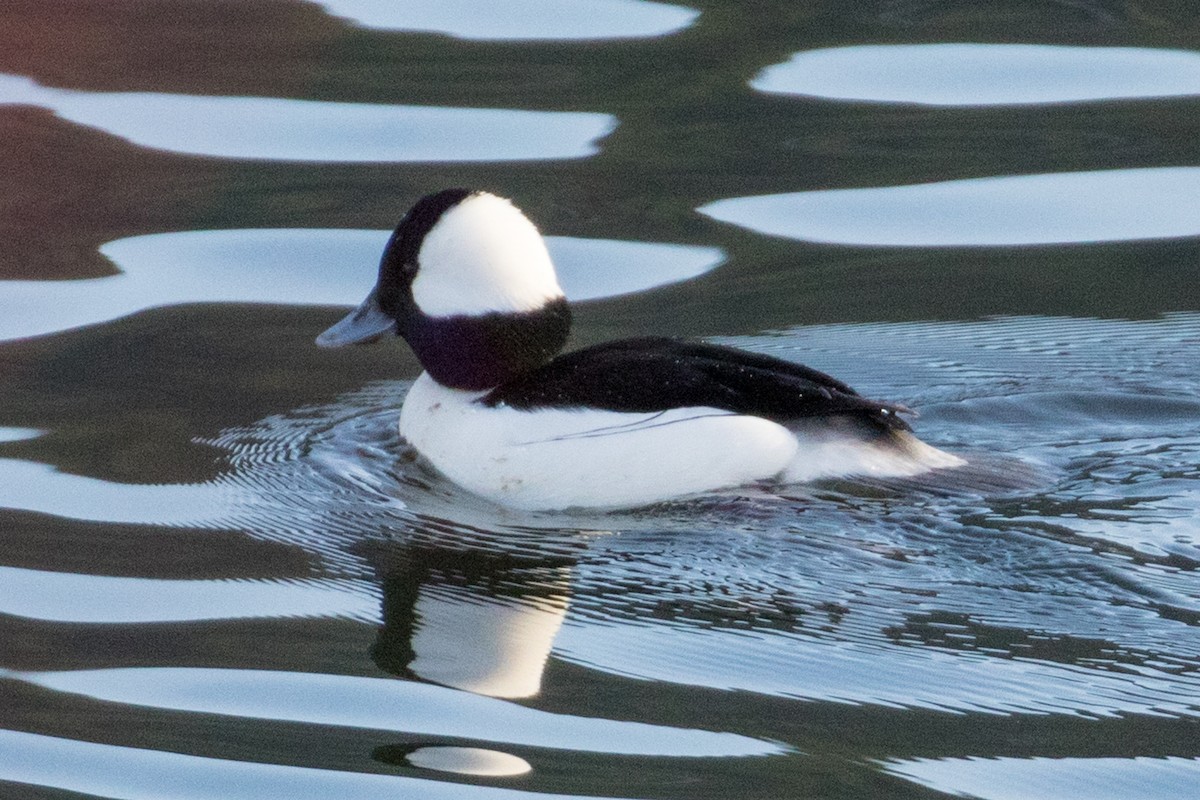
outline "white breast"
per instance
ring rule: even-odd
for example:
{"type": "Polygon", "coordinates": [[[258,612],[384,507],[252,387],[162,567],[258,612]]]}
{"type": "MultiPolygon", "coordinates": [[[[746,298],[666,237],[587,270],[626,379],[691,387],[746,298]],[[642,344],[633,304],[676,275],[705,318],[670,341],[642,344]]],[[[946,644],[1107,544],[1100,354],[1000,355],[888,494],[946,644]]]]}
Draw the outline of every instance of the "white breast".
{"type": "Polygon", "coordinates": [[[779,476],[796,458],[798,445],[793,433],[772,421],[709,408],[686,408],[654,413],[625,413],[590,409],[522,411],[506,407],[491,408],[473,402],[485,393],[447,389],[423,373],[407,395],[400,419],[400,433],[450,480],[498,503],[519,508],[548,510],[575,507],[625,507],[648,504],[689,494],[742,485],[779,476]]]}

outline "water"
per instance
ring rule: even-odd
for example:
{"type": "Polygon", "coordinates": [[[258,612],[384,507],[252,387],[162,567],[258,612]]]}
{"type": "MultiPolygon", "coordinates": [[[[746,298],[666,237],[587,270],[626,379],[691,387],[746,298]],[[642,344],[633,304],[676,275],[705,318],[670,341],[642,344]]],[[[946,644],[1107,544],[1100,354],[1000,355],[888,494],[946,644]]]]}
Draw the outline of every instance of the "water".
{"type": "Polygon", "coordinates": [[[616,123],[610,115],[516,110],[331,102],[253,97],[231,97],[153,93],[68,91],[38,85],[27,79],[0,74],[0,103],[40,106],[67,120],[104,131],[141,146],[178,153],[240,159],[353,162],[418,162],[531,160],[585,157],[599,152],[594,142],[611,132],[616,123]]]}
{"type": "Polygon", "coordinates": [[[331,13],[368,27],[396,30],[437,32],[464,39],[503,40],[526,40],[603,39],[656,36],[672,33],[689,26],[699,14],[694,9],[646,0],[591,0],[570,2],[562,0],[523,0],[498,6],[474,4],[467,0],[455,0],[434,4],[413,0],[406,2],[382,3],[371,0],[328,0],[320,4],[331,13]]]}
{"type": "MultiPolygon", "coordinates": [[[[99,251],[122,272],[108,277],[52,282],[41,280],[0,280],[0,339],[26,338],[107,321],[158,306],[207,302],[355,306],[377,277],[379,257],[392,230],[294,229],[209,230],[151,234],[106,242],[99,251]],[[245,264],[256,264],[254,272],[247,272],[245,264]]],[[[718,248],[661,243],[551,236],[546,241],[568,298],[575,301],[625,294],[697,277],[721,264],[725,254],[718,248]]]]}
{"type": "Polygon", "coordinates": [[[1004,105],[1075,102],[1127,98],[1145,98],[1200,94],[1200,53],[1155,48],[1057,46],[1053,45],[957,43],[953,44],[865,45],[798,52],[786,63],[767,67],[750,84],[761,91],[836,99],[955,106],[1004,105]]]}
{"type": "Polygon", "coordinates": [[[763,233],[818,242],[883,246],[958,246],[1060,244],[1179,237],[1200,235],[1200,168],[1158,168],[994,177],[879,188],[836,189],[721,200],[701,207],[700,213],[763,233]]]}
{"type": "MultiPolygon", "coordinates": [[[[0,267],[0,798],[523,797],[1178,798],[1200,787],[1200,368],[1200,242],[1190,181],[1200,162],[1200,102],[1175,68],[1200,54],[1187,14],[1157,5],[1038,4],[965,10],[929,3],[884,3],[867,10],[782,3],[644,4],[645,17],[614,2],[557,31],[531,3],[492,42],[429,15],[398,21],[368,3],[267,2],[182,6],[168,18],[136,0],[95,11],[35,3],[6,5],[0,70],[27,94],[0,97],[6,209],[0,267]],[[576,305],[576,344],[650,332],[703,337],[812,364],[871,394],[916,406],[921,437],[972,462],[953,476],[735,491],[623,513],[533,514],[500,509],[447,484],[414,459],[396,432],[396,413],[417,368],[401,344],[328,354],[310,340],[367,289],[385,231],[418,194],[463,183],[513,196],[545,230],[576,305]],[[233,116],[224,153],[200,150],[186,127],[156,145],[119,126],[152,107],[129,98],[161,99],[203,117],[209,98],[318,104],[591,115],[570,139],[482,137],[485,159],[360,161],[346,149],[360,117],[333,115],[319,154],[255,152],[233,116]],[[818,72],[792,73],[809,53],[860,68],[852,102],[818,72]],[[130,101],[128,115],[75,120],[66,103],[130,101]],[[932,80],[952,45],[972,44],[973,71],[951,58],[954,85],[932,80]],[[875,58],[889,66],[887,86],[872,82],[875,58]]],[[[265,115],[255,136],[292,146],[265,115]]]]}

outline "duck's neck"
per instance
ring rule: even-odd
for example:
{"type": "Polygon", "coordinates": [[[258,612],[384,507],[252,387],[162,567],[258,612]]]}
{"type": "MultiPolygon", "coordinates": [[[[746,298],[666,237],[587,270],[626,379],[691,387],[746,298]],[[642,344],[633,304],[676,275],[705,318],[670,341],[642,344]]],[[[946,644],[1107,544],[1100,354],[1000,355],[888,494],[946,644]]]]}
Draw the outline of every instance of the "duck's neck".
{"type": "Polygon", "coordinates": [[[487,390],[547,362],[565,346],[570,327],[570,309],[564,297],[549,302],[537,311],[518,313],[495,313],[483,315],[435,317],[417,313],[401,333],[431,377],[443,386],[467,390],[487,390]]]}

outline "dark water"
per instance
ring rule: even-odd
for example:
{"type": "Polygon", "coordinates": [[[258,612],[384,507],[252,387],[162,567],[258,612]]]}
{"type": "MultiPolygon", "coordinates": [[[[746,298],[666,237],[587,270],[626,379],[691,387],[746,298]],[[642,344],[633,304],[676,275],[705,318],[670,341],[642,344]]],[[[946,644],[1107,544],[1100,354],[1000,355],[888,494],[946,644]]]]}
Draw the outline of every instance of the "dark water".
{"type": "Polygon", "coordinates": [[[1200,15],[1186,3],[694,3],[697,14],[647,3],[515,4],[502,21],[442,4],[38,2],[0,7],[0,203],[0,798],[620,797],[625,798],[1180,798],[1200,795],[1200,82],[1200,15]],[[395,432],[396,411],[417,368],[401,345],[328,354],[310,340],[368,286],[380,238],[417,195],[462,183],[512,196],[547,233],[577,308],[576,344],[643,332],[700,336],[812,364],[870,393],[918,407],[921,436],[972,461],[951,480],[835,483],[730,493],[628,512],[568,516],[503,511],[452,487],[418,463],[395,432]]]}

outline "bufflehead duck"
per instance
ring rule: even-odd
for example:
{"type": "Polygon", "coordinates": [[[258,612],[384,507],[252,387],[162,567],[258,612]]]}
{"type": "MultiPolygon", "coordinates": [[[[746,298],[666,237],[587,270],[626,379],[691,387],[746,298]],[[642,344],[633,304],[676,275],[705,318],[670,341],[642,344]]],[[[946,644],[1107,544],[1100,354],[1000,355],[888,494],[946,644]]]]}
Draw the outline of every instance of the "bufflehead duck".
{"type": "Polygon", "coordinates": [[[606,343],[558,356],[569,335],[570,311],[540,232],[509,200],[481,191],[450,189],[423,197],[401,220],[384,249],[377,284],[359,308],[317,337],[324,348],[375,341],[391,333],[405,338],[424,369],[402,404],[399,432],[433,466],[456,484],[501,504],[530,510],[637,506],[693,494],[767,481],[786,483],[841,476],[908,476],[965,462],[916,439],[903,417],[905,406],[865,398],[839,380],[799,364],[723,346],[658,338],[639,338],[606,343]]]}

